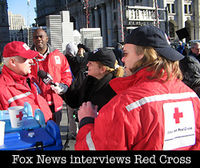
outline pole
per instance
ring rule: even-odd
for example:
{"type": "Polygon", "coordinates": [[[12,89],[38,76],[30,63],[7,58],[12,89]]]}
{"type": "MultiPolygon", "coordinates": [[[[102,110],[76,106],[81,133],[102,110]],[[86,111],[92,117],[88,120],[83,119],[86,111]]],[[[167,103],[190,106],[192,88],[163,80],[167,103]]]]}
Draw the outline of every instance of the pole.
{"type": "Polygon", "coordinates": [[[169,26],[168,13],[168,9],[167,5],[165,9],[166,17],[166,33],[169,37],[170,36],[169,31],[169,26]]]}
{"type": "Polygon", "coordinates": [[[85,16],[86,18],[86,28],[90,27],[89,26],[89,6],[88,1],[90,0],[84,0],[85,16]]]}
{"type": "Polygon", "coordinates": [[[27,0],[27,27],[28,35],[27,39],[28,37],[27,43],[28,47],[30,45],[29,42],[30,35],[29,34],[29,27],[30,29],[29,24],[29,18],[30,4],[30,0],[27,0]]]}
{"type": "Polygon", "coordinates": [[[27,0],[27,24],[28,28],[29,26],[30,22],[29,24],[30,16],[30,0],[27,0]]]}
{"type": "Polygon", "coordinates": [[[155,26],[159,28],[159,20],[158,7],[157,0],[154,0],[155,6],[155,15],[156,21],[155,26]]]}
{"type": "Polygon", "coordinates": [[[119,6],[120,10],[119,8],[120,14],[120,22],[121,36],[121,42],[124,42],[124,32],[123,19],[123,13],[122,6],[122,2],[123,1],[119,0],[119,6]]]}

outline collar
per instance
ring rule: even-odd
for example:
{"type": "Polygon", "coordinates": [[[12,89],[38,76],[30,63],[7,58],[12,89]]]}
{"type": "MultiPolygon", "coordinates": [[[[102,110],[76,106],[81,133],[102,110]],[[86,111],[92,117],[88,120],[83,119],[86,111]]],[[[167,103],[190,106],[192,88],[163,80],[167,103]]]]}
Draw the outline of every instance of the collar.
{"type": "MultiPolygon", "coordinates": [[[[48,43],[47,46],[47,50],[44,54],[40,54],[39,52],[39,55],[35,58],[39,61],[42,61],[46,59],[47,56],[51,53],[50,49],[50,45],[48,43]]],[[[34,47],[34,50],[37,51],[36,47],[34,47]]]]}
{"type": "Polygon", "coordinates": [[[147,71],[147,68],[144,68],[137,71],[137,72],[130,76],[126,77],[120,77],[112,79],[109,83],[113,90],[118,94],[123,91],[126,90],[134,85],[136,86],[136,85],[141,83],[142,81],[147,80],[148,80],[147,76],[152,76],[153,72],[147,71]]]}
{"type": "Polygon", "coordinates": [[[2,73],[6,75],[9,79],[9,83],[7,80],[7,84],[10,85],[17,84],[15,83],[22,84],[26,84],[26,82],[27,78],[31,77],[29,75],[25,76],[24,76],[17,74],[6,66],[4,65],[2,69],[2,73]],[[14,82],[11,82],[12,81],[14,82]]]}
{"type": "Polygon", "coordinates": [[[109,81],[113,79],[114,77],[114,76],[113,72],[109,72],[111,73],[106,74],[104,77],[99,80],[97,80],[96,87],[96,91],[100,90],[103,86],[109,83],[109,81]]]}
{"type": "Polygon", "coordinates": [[[187,55],[192,56],[194,56],[192,57],[198,58],[198,55],[197,55],[190,50],[189,54],[187,55]]]}

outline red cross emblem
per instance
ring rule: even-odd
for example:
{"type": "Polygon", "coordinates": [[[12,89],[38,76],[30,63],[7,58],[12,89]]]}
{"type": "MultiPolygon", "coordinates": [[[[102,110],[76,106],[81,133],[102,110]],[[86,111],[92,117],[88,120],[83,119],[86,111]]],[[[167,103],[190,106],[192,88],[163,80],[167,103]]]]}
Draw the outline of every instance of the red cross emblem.
{"type": "Polygon", "coordinates": [[[18,119],[22,120],[23,114],[20,110],[19,115],[16,115],[16,118],[20,118],[18,119]]]}
{"type": "Polygon", "coordinates": [[[181,111],[180,113],[177,107],[175,108],[175,112],[173,116],[173,117],[175,120],[176,124],[180,123],[180,118],[183,118],[183,113],[181,111]]]}

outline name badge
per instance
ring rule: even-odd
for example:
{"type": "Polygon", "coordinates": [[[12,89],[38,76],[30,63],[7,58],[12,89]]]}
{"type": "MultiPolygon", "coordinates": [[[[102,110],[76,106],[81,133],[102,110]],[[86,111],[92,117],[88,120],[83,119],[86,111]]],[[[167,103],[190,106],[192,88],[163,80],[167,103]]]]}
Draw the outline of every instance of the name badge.
{"type": "Polygon", "coordinates": [[[55,60],[56,65],[57,64],[61,64],[61,61],[59,56],[54,56],[55,60]]]}

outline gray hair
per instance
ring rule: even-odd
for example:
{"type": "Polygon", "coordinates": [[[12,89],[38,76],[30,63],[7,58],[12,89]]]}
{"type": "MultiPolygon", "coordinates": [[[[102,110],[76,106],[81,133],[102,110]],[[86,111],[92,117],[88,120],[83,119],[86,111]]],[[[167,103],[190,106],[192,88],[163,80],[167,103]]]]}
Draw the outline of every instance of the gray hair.
{"type": "Polygon", "coordinates": [[[197,44],[199,49],[200,47],[200,42],[192,42],[191,44],[191,48],[195,48],[195,47],[197,44]]]}
{"type": "Polygon", "coordinates": [[[10,59],[15,59],[16,60],[20,57],[18,56],[14,56],[12,57],[3,57],[3,64],[7,66],[10,59]]]}

